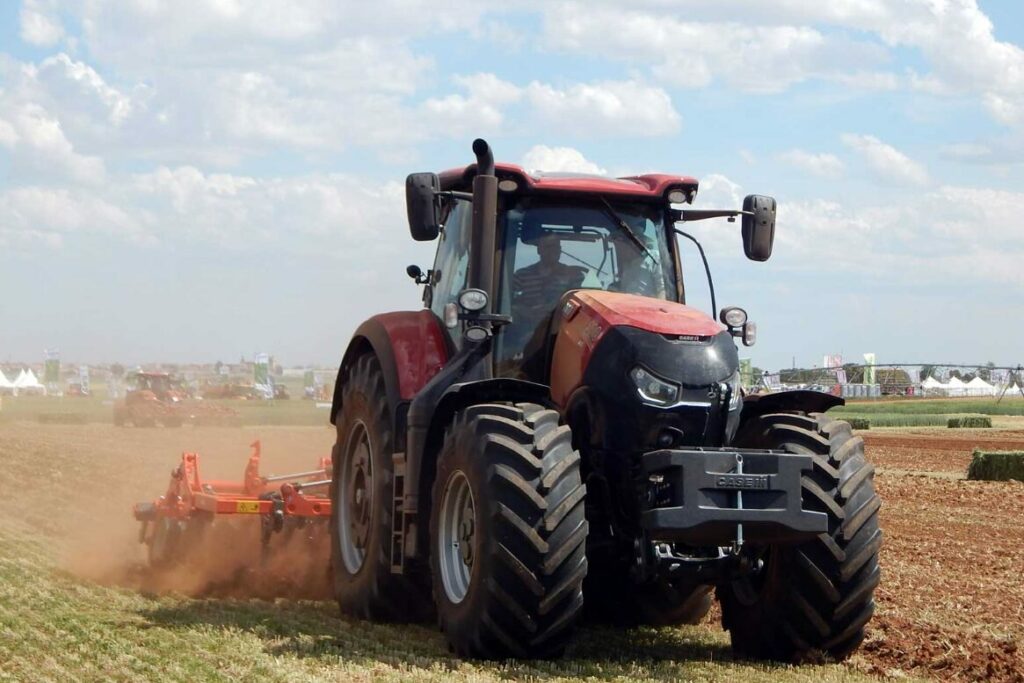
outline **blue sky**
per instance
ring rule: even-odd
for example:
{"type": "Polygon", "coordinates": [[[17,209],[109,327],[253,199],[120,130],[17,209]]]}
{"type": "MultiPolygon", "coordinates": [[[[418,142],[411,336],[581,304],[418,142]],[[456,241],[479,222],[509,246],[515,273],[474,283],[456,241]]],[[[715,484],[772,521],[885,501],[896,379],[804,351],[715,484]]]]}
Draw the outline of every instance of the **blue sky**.
{"type": "MultiPolygon", "coordinates": [[[[621,174],[655,170],[696,175],[702,182],[698,206],[733,206],[748,192],[771,194],[780,200],[776,254],[764,265],[743,260],[737,226],[719,221],[690,226],[708,249],[720,302],[743,305],[760,325],[760,341],[750,354],[763,367],[818,364],[825,353],[876,353],[881,361],[1021,363],[1019,339],[1024,333],[1024,239],[1017,210],[1024,202],[1024,4],[1010,0],[764,1],[523,2],[499,11],[467,0],[446,3],[446,12],[420,0],[345,2],[26,0],[0,4],[0,360],[34,360],[52,346],[73,362],[210,361],[269,351],[287,365],[335,363],[356,324],[374,312],[418,307],[418,291],[402,273],[407,262],[430,263],[431,247],[410,242],[403,218],[402,182],[408,171],[441,169],[468,162],[470,140],[485,135],[502,160],[549,168],[621,174]]],[[[693,263],[688,281],[695,305],[705,305],[703,276],[693,263]]]]}

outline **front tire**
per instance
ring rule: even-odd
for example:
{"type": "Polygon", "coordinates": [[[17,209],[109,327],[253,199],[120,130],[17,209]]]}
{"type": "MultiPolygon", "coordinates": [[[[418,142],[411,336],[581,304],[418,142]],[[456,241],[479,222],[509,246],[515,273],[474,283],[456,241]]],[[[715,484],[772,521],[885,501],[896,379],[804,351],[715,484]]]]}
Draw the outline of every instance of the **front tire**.
{"type": "Polygon", "coordinates": [[[583,607],[582,583],[588,569],[585,553],[587,530],[579,454],[572,447],[569,427],[558,424],[558,413],[533,404],[481,404],[459,411],[447,433],[438,462],[432,497],[431,532],[431,565],[434,597],[441,627],[456,655],[467,657],[493,659],[512,657],[554,657],[562,654],[583,607]]]}
{"type": "Polygon", "coordinates": [[[332,584],[335,597],[342,612],[362,619],[385,621],[412,621],[423,617],[424,600],[416,595],[408,578],[391,573],[390,544],[392,529],[393,467],[393,435],[382,371],[376,357],[368,354],[361,357],[351,365],[344,379],[341,410],[337,419],[337,441],[333,453],[332,512],[330,522],[332,584]]]}
{"type": "Polygon", "coordinates": [[[798,546],[768,546],[762,552],[763,569],[755,575],[718,586],[724,628],[730,631],[734,653],[744,658],[800,661],[821,653],[839,662],[860,646],[866,625],[874,613],[873,595],[880,578],[878,554],[882,539],[878,521],[880,499],[873,487],[874,468],[865,458],[862,438],[853,435],[849,424],[820,414],[776,414],[761,416],[742,429],[735,446],[778,449],[814,456],[814,470],[803,477],[803,507],[828,514],[828,532],[798,546]]]}

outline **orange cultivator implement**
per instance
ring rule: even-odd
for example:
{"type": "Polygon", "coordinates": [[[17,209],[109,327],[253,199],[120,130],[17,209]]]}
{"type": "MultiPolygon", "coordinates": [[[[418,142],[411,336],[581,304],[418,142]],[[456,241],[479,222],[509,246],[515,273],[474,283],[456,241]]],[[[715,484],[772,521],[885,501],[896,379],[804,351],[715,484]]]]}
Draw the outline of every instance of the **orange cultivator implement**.
{"type": "Polygon", "coordinates": [[[200,475],[198,453],[183,452],[180,465],[173,471],[166,493],[154,501],[136,504],[133,510],[135,518],[142,523],[139,539],[148,546],[150,565],[155,568],[164,568],[179,562],[200,542],[207,528],[218,519],[258,516],[261,522],[261,537],[265,550],[273,533],[284,530],[289,533],[312,526],[325,526],[330,516],[331,506],[327,491],[330,485],[331,458],[321,458],[316,468],[310,471],[274,476],[261,476],[260,471],[261,443],[257,441],[251,444],[252,451],[241,482],[209,480],[204,481],[200,475]]]}

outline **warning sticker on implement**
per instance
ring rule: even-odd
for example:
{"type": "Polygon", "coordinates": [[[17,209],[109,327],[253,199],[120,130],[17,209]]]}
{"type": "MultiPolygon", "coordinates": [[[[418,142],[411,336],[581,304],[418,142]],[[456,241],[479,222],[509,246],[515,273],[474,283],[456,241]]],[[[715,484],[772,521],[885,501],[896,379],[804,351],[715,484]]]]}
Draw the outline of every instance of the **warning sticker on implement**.
{"type": "Polygon", "coordinates": [[[255,514],[259,513],[259,503],[256,501],[238,501],[236,504],[236,512],[242,514],[255,514]]]}

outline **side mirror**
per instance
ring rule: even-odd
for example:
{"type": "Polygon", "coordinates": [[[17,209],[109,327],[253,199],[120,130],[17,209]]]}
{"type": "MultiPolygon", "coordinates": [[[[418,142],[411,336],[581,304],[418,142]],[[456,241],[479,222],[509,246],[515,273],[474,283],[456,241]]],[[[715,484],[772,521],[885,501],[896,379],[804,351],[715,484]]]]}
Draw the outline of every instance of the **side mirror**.
{"type": "Polygon", "coordinates": [[[430,278],[430,272],[424,274],[419,266],[414,264],[407,266],[406,271],[407,275],[417,283],[415,284],[424,284],[428,282],[430,278]]]}
{"type": "Polygon", "coordinates": [[[440,188],[439,177],[433,173],[415,173],[408,176],[406,182],[406,192],[407,210],[410,232],[413,239],[417,241],[430,241],[437,238],[439,231],[438,207],[435,197],[440,188]]]}
{"type": "Polygon", "coordinates": [[[771,197],[759,195],[747,195],[743,202],[742,233],[744,252],[748,259],[756,261],[766,261],[771,256],[774,238],[776,214],[776,200],[771,197]]]}

